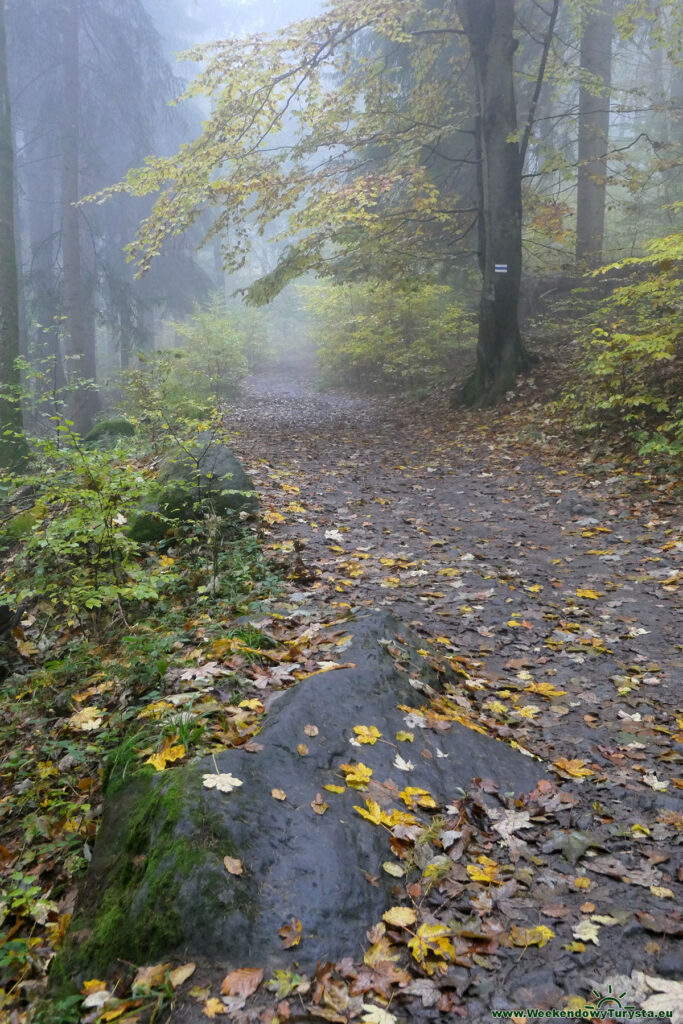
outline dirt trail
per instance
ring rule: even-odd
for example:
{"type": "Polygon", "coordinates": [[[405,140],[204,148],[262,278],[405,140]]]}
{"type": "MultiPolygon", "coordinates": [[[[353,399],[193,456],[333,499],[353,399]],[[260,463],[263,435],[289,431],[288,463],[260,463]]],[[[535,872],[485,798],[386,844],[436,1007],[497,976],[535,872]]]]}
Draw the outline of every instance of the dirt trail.
{"type": "MultiPolygon", "coordinates": [[[[619,468],[593,464],[583,455],[568,463],[551,445],[528,450],[502,415],[461,415],[387,399],[369,399],[317,392],[309,371],[292,366],[252,377],[228,421],[238,432],[237,448],[261,494],[265,548],[296,565],[292,541],[305,541],[305,572],[293,572],[291,600],[330,620],[360,606],[387,606],[423,633],[425,657],[437,651],[462,671],[462,712],[498,738],[514,742],[545,760],[549,778],[570,786],[578,798],[564,830],[601,837],[611,855],[620,850],[637,882],[609,863],[593,880],[590,898],[601,913],[628,909],[631,925],[602,929],[600,946],[589,939],[583,952],[553,945],[525,953],[525,964],[509,973],[508,1006],[527,973],[539,975],[528,984],[527,1005],[558,1006],[558,991],[586,990],[586,977],[628,976],[633,969],[683,979],[683,955],[671,924],[661,924],[662,915],[681,903],[683,811],[681,689],[683,665],[677,561],[683,548],[672,502],[635,498],[619,468]],[[632,912],[655,915],[661,934],[638,923],[632,912]]],[[[539,879],[531,899],[556,905],[585,900],[571,880],[587,871],[559,855],[538,861],[539,879]]],[[[493,992],[505,979],[495,976],[491,984],[469,992],[469,1019],[485,1019],[493,992]]],[[[521,405],[511,422],[524,424],[521,405]]]]}

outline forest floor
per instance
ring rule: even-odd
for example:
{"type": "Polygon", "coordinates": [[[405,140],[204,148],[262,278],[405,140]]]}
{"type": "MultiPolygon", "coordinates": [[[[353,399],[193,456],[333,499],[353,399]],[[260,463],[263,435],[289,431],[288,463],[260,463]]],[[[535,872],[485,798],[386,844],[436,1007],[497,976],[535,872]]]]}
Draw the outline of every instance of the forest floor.
{"type": "Polygon", "coordinates": [[[497,882],[475,885],[463,868],[459,885],[451,880],[451,904],[464,918],[473,911],[490,925],[500,919],[541,925],[541,932],[526,931],[528,946],[504,964],[483,955],[477,978],[444,981],[423,989],[422,1015],[437,1018],[439,1009],[474,1021],[489,1019],[490,1007],[583,1005],[589,981],[603,996],[621,986],[622,1002],[675,1011],[674,1019],[683,1020],[683,893],[682,651],[679,598],[681,535],[670,485],[644,487],[639,473],[613,456],[580,449],[545,415],[538,397],[549,381],[528,381],[503,409],[478,413],[449,411],[443,395],[411,404],[390,398],[363,398],[317,391],[309,370],[291,365],[252,376],[228,423],[239,432],[236,448],[260,493],[265,549],[292,568],[288,609],[306,608],[317,619],[329,621],[365,607],[388,608],[424,636],[424,656],[439,655],[461,672],[463,717],[544,760],[549,788],[529,804],[534,824],[511,844],[530,872],[526,883],[498,895],[497,882]],[[545,946],[543,925],[557,936],[545,946]]]}
{"type": "MultiPolygon", "coordinates": [[[[443,391],[415,401],[319,391],[311,364],[291,362],[252,376],[225,418],[237,451],[260,493],[259,540],[270,564],[264,563],[252,532],[235,544],[228,576],[242,571],[249,591],[221,604],[207,598],[207,571],[193,555],[173,614],[135,623],[123,643],[117,631],[106,648],[75,633],[46,630],[35,615],[25,617],[0,706],[0,872],[13,881],[15,923],[0,940],[0,968],[12,978],[2,1024],[33,1021],[29,1008],[45,994],[47,970],[74,910],[79,879],[102,811],[103,766],[125,748],[138,769],[163,771],[227,746],[248,745],[278,690],[344,660],[328,637],[353,631],[353,615],[366,609],[389,610],[420,635],[426,665],[446,668],[458,684],[447,714],[426,716],[425,727],[439,731],[458,721],[538,758],[539,787],[514,802],[502,796],[493,812],[485,779],[433,812],[426,848],[409,835],[390,837],[394,856],[423,870],[396,899],[403,912],[382,922],[370,921],[364,963],[321,964],[315,979],[281,974],[253,993],[254,975],[226,978],[211,964],[185,965],[169,980],[168,965],[125,967],[113,984],[88,978],[64,1011],[46,1009],[40,1024],[108,1020],[196,1024],[213,1016],[249,1024],[321,1019],[386,1024],[462,1019],[478,1024],[500,1009],[577,1010],[611,993],[650,1012],[669,1010],[683,1023],[683,725],[680,584],[681,524],[672,484],[626,456],[578,442],[546,404],[565,374],[552,357],[497,410],[451,411],[443,391]],[[178,732],[176,705],[197,719],[178,732]]],[[[153,548],[146,555],[151,573],[187,556],[169,539],[164,554],[153,548]]]]}

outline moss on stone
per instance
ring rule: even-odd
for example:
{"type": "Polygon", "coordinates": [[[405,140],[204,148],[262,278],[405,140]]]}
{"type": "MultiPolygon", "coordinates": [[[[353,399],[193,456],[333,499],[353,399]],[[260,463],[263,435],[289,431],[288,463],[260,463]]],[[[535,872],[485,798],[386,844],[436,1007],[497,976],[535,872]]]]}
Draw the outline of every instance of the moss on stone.
{"type": "Polygon", "coordinates": [[[85,437],[83,442],[90,443],[97,442],[102,440],[111,441],[121,437],[132,437],[135,433],[135,427],[131,422],[122,417],[118,417],[101,421],[93,426],[93,427],[85,437]]]}
{"type": "MultiPolygon", "coordinates": [[[[187,790],[188,782],[199,783],[185,771],[174,773],[159,785],[159,778],[136,778],[130,788],[135,792],[122,803],[122,820],[118,824],[126,833],[125,846],[107,862],[107,850],[103,856],[103,892],[96,873],[82,893],[82,909],[72,923],[66,946],[53,966],[52,981],[60,990],[78,975],[105,972],[119,959],[138,964],[153,962],[157,956],[168,953],[183,941],[183,925],[176,902],[182,879],[200,868],[207,855],[207,850],[190,828],[187,833],[179,827],[184,810],[193,799],[187,790]]],[[[100,841],[108,842],[105,834],[100,841]]]]}

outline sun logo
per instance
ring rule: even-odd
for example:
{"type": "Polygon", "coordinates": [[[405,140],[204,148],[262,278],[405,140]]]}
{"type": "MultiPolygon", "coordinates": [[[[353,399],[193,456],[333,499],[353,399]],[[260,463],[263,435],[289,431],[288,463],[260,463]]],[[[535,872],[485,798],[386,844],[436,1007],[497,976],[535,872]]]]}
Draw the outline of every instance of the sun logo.
{"type": "Polygon", "coordinates": [[[626,994],[626,990],[618,995],[615,994],[610,984],[606,995],[602,995],[599,991],[593,989],[594,1002],[586,1005],[585,1010],[596,1010],[605,1008],[607,1006],[628,1010],[633,1010],[634,1006],[630,1005],[624,1006],[621,1001],[626,994]]]}

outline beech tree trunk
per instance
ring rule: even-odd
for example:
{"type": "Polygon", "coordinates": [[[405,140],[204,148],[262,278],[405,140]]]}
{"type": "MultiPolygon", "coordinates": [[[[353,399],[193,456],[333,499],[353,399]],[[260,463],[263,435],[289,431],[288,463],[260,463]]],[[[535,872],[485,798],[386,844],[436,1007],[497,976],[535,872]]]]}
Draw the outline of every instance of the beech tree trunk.
{"type": "Polygon", "coordinates": [[[521,163],[519,142],[510,140],[518,128],[513,79],[513,59],[517,44],[513,34],[514,22],[514,0],[458,0],[458,12],[468,40],[475,74],[477,115],[475,126],[478,162],[479,254],[483,282],[480,301],[477,355],[477,369],[463,391],[462,398],[466,404],[492,404],[514,385],[516,375],[529,368],[530,360],[523,344],[518,322],[518,307],[521,276],[522,237],[521,163]]]}
{"type": "Polygon", "coordinates": [[[14,217],[14,149],[7,62],[4,0],[0,0],[0,386],[0,468],[17,466],[26,454],[21,407],[19,400],[20,374],[16,364],[20,351],[19,293],[14,217]]]}
{"type": "Polygon", "coordinates": [[[578,170],[577,193],[576,259],[581,268],[597,267],[602,261],[606,201],[607,157],[609,134],[612,38],[613,30],[613,15],[612,0],[598,0],[583,15],[580,56],[581,75],[579,106],[578,170]]]}
{"type": "Polygon", "coordinates": [[[82,240],[82,213],[75,205],[80,198],[80,93],[79,0],[67,0],[63,17],[63,65],[64,69],[62,163],[62,251],[64,288],[66,373],[69,386],[68,415],[79,433],[84,434],[90,429],[99,404],[94,384],[96,377],[94,319],[92,308],[92,288],[86,285],[82,240]]]}

